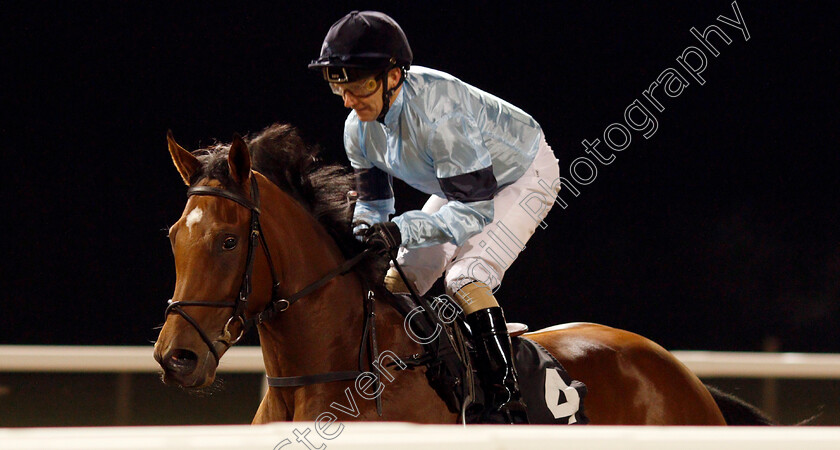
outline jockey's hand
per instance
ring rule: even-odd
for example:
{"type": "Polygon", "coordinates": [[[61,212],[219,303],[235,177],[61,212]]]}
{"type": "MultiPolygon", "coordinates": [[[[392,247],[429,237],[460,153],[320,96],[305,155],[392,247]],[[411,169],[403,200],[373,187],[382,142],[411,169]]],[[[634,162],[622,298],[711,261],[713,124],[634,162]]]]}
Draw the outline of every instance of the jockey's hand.
{"type": "Polygon", "coordinates": [[[396,256],[396,251],[400,246],[402,239],[400,231],[397,225],[393,222],[388,221],[374,224],[365,229],[361,230],[363,242],[368,245],[371,250],[382,255],[396,256]]]}

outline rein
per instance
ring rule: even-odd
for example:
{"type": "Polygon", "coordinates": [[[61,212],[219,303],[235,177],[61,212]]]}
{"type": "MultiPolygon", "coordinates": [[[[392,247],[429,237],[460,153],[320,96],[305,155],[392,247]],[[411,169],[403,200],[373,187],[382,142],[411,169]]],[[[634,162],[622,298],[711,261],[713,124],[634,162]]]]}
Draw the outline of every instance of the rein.
{"type": "MultiPolygon", "coordinates": [[[[220,356],[213,343],[220,342],[227,349],[238,342],[250,328],[271,319],[277,314],[286,310],[294,303],[323,286],[337,276],[346,274],[368,254],[368,249],[346,261],[317,280],[291,296],[284,298],[278,294],[279,282],[269,249],[263,234],[259,220],[260,210],[259,188],[255,177],[251,176],[251,199],[228,190],[206,186],[189,187],[186,196],[215,196],[233,201],[251,211],[249,238],[249,245],[239,293],[235,300],[227,302],[203,301],[176,301],[169,299],[165,313],[166,317],[173,312],[178,314],[193,326],[219,364],[220,356]],[[272,299],[263,311],[251,318],[246,318],[248,299],[252,291],[252,274],[257,244],[261,246],[268,262],[272,278],[272,299]],[[215,340],[211,339],[194,318],[189,315],[183,308],[188,306],[222,308],[232,308],[233,312],[224,327],[222,336],[215,340]],[[239,334],[233,339],[230,327],[235,321],[242,325],[239,334]]],[[[320,378],[331,373],[311,376],[290,378],[299,378],[307,381],[314,377],[318,383],[320,378]]],[[[337,372],[348,377],[351,372],[337,372]]],[[[369,327],[366,316],[365,329],[369,327]]],[[[353,378],[362,372],[354,372],[353,378]]],[[[375,334],[372,338],[375,346],[375,334]]]]}

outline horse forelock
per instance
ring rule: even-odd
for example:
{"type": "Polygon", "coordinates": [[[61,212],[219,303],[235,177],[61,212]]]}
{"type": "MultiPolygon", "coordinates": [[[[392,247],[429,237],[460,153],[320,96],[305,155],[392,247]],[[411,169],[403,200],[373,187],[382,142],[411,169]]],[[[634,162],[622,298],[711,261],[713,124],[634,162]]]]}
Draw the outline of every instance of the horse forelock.
{"type": "Polygon", "coordinates": [[[210,146],[199,149],[191,153],[200,161],[200,167],[190,177],[189,184],[191,187],[210,183],[212,181],[214,186],[233,191],[243,195],[242,187],[232,178],[227,161],[231,145],[217,142],[210,146]]]}

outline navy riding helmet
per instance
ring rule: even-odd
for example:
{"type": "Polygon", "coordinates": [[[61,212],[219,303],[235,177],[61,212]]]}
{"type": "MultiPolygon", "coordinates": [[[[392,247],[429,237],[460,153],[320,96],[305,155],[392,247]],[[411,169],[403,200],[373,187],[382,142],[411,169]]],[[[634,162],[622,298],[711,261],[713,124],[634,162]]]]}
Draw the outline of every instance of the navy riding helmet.
{"type": "Polygon", "coordinates": [[[383,109],[380,113],[378,120],[382,120],[387,112],[391,95],[401,84],[413,59],[413,54],[403,30],[392,18],[383,13],[374,11],[352,11],[332,25],[323,42],[319,58],[310,62],[308,68],[321,71],[325,80],[330,83],[349,83],[373,76],[381,78],[382,83],[386,81],[388,71],[395,67],[400,68],[402,73],[399,84],[391,89],[383,89],[383,109]]]}

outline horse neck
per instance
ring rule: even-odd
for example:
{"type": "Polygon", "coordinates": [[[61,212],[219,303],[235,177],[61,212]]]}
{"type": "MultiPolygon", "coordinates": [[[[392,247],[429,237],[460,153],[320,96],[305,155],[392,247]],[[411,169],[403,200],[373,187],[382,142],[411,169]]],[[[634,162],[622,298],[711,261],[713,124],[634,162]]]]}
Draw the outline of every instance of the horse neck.
{"type": "MultiPolygon", "coordinates": [[[[337,277],[258,328],[267,376],[274,377],[302,376],[359,369],[359,358],[365,310],[363,304],[366,291],[359,276],[353,271],[337,277]]],[[[315,281],[341,264],[343,258],[338,248],[320,224],[287,194],[274,187],[263,208],[263,228],[272,256],[277,255],[283,296],[289,296],[315,281]]],[[[333,401],[348,402],[346,383],[318,383],[297,389],[271,389],[255,418],[255,422],[300,419],[313,419],[333,406],[333,401]]],[[[429,399],[421,404],[396,402],[387,407],[389,419],[396,420],[450,423],[456,420],[430,387],[421,371],[390,371],[400,378],[388,384],[389,396],[402,399],[429,399]]],[[[375,315],[379,355],[389,352],[399,358],[421,352],[420,346],[409,338],[404,329],[402,316],[385,302],[378,300],[375,315]]],[[[363,401],[355,396],[359,410],[354,420],[380,420],[374,401],[363,401]]],[[[365,362],[360,370],[381,370],[368,367],[365,362]]],[[[260,264],[264,271],[267,264],[260,264]]]]}
{"type": "MultiPolygon", "coordinates": [[[[337,276],[321,288],[301,299],[287,310],[258,328],[267,372],[271,376],[290,376],[355,369],[364,313],[362,303],[364,292],[359,278],[353,271],[343,276],[337,276]]],[[[336,244],[316,219],[290,196],[262,177],[260,188],[264,198],[261,218],[263,233],[278,274],[282,298],[287,298],[319,279],[342,263],[344,259],[336,244]]],[[[270,282],[262,282],[261,298],[270,297],[270,282]]],[[[259,264],[265,272],[254,276],[270,280],[266,264],[259,264]]]]}

